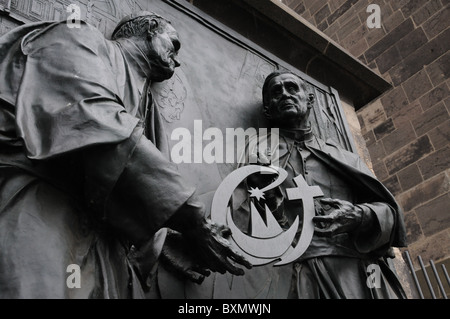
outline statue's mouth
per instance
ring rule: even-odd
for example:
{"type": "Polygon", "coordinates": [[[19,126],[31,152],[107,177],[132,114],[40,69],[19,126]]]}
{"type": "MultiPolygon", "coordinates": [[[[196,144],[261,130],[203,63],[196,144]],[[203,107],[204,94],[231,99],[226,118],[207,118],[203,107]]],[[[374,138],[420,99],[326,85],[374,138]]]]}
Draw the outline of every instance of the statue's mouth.
{"type": "Polygon", "coordinates": [[[281,110],[281,111],[293,108],[295,108],[296,104],[291,100],[287,100],[287,101],[282,102],[280,106],[279,105],[279,110],[281,110]]]}

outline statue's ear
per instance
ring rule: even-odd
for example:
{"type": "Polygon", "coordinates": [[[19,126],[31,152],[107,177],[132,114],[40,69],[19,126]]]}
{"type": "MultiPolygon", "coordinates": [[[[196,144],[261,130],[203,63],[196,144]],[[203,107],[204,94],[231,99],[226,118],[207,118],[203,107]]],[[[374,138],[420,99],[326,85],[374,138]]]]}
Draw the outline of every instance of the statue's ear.
{"type": "Polygon", "coordinates": [[[263,110],[262,110],[265,117],[270,120],[272,117],[269,110],[269,106],[268,105],[264,105],[263,108],[263,110]]]}
{"type": "Polygon", "coordinates": [[[315,102],[315,94],[311,93],[308,94],[308,99],[307,106],[308,108],[312,108],[315,102]]]}
{"type": "Polygon", "coordinates": [[[159,26],[159,22],[155,19],[151,19],[150,22],[150,30],[152,30],[152,31],[157,29],[159,26]]]}
{"type": "Polygon", "coordinates": [[[152,20],[147,20],[148,24],[148,34],[151,36],[153,36],[158,28],[159,28],[159,21],[155,19],[150,19],[152,20]]]}

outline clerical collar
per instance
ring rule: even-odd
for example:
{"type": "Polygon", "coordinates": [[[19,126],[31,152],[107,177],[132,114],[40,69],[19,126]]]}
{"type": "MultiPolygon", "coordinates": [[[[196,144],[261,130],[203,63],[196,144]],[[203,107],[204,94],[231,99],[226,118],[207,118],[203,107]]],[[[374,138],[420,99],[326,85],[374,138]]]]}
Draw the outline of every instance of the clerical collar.
{"type": "Polygon", "coordinates": [[[137,65],[137,68],[134,68],[142,78],[147,78],[151,70],[151,64],[148,58],[144,52],[132,41],[124,37],[121,41],[117,41],[125,56],[135,61],[137,65]]]}
{"type": "Polygon", "coordinates": [[[279,129],[280,135],[287,137],[296,141],[309,141],[313,139],[313,135],[312,130],[311,128],[303,129],[279,129]]]}

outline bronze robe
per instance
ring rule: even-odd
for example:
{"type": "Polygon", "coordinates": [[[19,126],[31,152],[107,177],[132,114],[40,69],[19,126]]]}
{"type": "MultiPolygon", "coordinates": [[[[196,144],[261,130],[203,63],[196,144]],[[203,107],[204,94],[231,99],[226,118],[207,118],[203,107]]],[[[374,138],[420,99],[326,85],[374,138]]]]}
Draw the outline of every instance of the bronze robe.
{"type": "Polygon", "coordinates": [[[107,40],[97,29],[83,22],[80,28],[68,28],[65,22],[44,22],[21,26],[0,38],[0,298],[141,298],[145,296],[149,276],[160,251],[165,234],[160,228],[194,194],[194,189],[188,188],[176,169],[162,152],[167,153],[167,145],[158,113],[153,103],[144,71],[149,68],[144,58],[129,53],[119,42],[107,40]],[[81,267],[81,288],[69,288],[66,281],[71,274],[67,267],[73,263],[81,267]]]}

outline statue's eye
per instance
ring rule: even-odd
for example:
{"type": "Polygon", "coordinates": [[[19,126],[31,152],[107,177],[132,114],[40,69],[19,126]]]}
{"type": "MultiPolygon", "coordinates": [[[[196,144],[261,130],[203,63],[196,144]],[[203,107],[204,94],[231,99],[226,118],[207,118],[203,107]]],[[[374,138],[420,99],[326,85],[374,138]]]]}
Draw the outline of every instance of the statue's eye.
{"type": "Polygon", "coordinates": [[[281,95],[282,93],[282,88],[280,87],[276,87],[272,89],[271,93],[273,97],[277,97],[281,95]]]}
{"type": "Polygon", "coordinates": [[[290,85],[287,87],[287,91],[291,94],[294,94],[298,92],[299,91],[298,86],[297,86],[293,84],[294,85],[290,85]]]}

